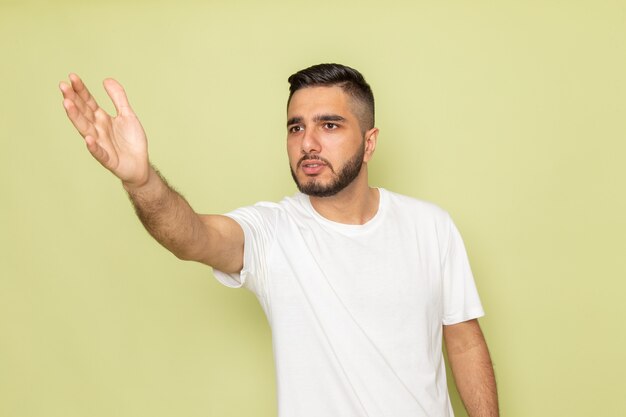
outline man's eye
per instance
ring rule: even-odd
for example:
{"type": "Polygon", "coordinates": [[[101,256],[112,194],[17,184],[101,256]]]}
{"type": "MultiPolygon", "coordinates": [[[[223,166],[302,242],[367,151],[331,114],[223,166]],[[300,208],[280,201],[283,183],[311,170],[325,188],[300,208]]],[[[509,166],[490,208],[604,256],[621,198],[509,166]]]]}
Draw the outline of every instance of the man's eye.
{"type": "Polygon", "coordinates": [[[330,130],[338,128],[338,126],[337,124],[328,122],[329,123],[325,123],[324,126],[325,128],[330,130]]]}
{"type": "Polygon", "coordinates": [[[299,132],[303,130],[303,127],[298,125],[296,125],[289,128],[289,130],[290,133],[295,133],[299,132]]]}

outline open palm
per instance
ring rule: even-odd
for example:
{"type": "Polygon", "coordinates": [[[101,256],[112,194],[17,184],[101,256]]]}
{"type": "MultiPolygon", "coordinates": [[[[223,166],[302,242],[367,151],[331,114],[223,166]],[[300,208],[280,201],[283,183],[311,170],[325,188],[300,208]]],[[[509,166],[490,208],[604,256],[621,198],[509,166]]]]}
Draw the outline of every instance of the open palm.
{"type": "Polygon", "coordinates": [[[104,88],[111,99],[116,109],[117,115],[113,118],[99,106],[82,81],[76,74],[69,74],[70,83],[61,82],[59,86],[63,94],[63,105],[70,120],[84,139],[88,150],[97,161],[128,185],[139,186],[147,181],[149,173],[149,164],[147,150],[147,141],[144,129],[130,106],[124,89],[117,81],[110,79],[104,80],[104,88]]]}

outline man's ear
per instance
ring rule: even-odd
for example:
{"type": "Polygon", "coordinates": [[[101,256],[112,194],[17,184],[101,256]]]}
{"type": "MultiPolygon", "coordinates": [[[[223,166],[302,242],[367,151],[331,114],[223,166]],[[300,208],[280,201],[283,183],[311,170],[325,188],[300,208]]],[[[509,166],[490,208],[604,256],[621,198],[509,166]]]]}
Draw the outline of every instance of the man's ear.
{"type": "Polygon", "coordinates": [[[376,148],[377,141],[379,129],[375,127],[365,132],[364,136],[365,144],[365,149],[363,162],[367,163],[371,159],[376,148]]]}

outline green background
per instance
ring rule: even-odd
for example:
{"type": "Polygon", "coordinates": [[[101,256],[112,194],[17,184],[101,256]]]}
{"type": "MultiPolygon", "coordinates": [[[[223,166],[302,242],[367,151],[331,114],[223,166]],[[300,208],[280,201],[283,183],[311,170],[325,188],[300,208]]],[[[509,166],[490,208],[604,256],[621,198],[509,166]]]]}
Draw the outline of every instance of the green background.
{"type": "MultiPolygon", "coordinates": [[[[206,267],[177,260],[149,237],[136,219],[119,182],[93,160],[65,116],[57,83],[73,70],[82,76],[104,108],[113,109],[100,84],[109,75],[121,81],[149,136],[151,159],[199,212],[220,213],[261,200],[277,200],[294,192],[285,151],[285,108],[288,74],[319,62],[341,62],[363,71],[377,98],[378,149],[370,168],[371,184],[434,202],[450,212],[463,234],[487,316],[481,322],[491,350],[500,390],[503,417],[617,417],[626,415],[624,388],[626,241],[626,163],[626,1],[505,1],[269,2],[235,1],[91,2],[81,1],[31,2],[0,0],[0,403],[1,417],[144,416],[276,416],[275,389],[270,330],[253,294],[220,286],[206,267]]],[[[457,416],[464,416],[457,394],[452,395],[457,416]]]]}

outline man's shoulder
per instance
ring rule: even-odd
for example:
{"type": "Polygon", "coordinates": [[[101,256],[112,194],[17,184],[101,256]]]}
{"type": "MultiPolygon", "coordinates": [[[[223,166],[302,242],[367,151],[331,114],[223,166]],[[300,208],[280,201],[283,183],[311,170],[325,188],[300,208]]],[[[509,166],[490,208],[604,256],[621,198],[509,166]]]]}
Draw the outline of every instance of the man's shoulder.
{"type": "Polygon", "coordinates": [[[227,214],[231,215],[254,215],[266,217],[273,217],[282,212],[291,211],[295,210],[302,205],[301,198],[302,197],[298,194],[291,196],[286,196],[277,202],[271,201],[259,201],[250,205],[240,207],[227,214]]]}
{"type": "Polygon", "coordinates": [[[398,193],[384,189],[382,189],[386,195],[392,210],[397,210],[406,211],[412,214],[416,215],[434,217],[440,219],[445,219],[449,217],[448,212],[436,204],[432,202],[424,200],[414,197],[398,193]]]}

